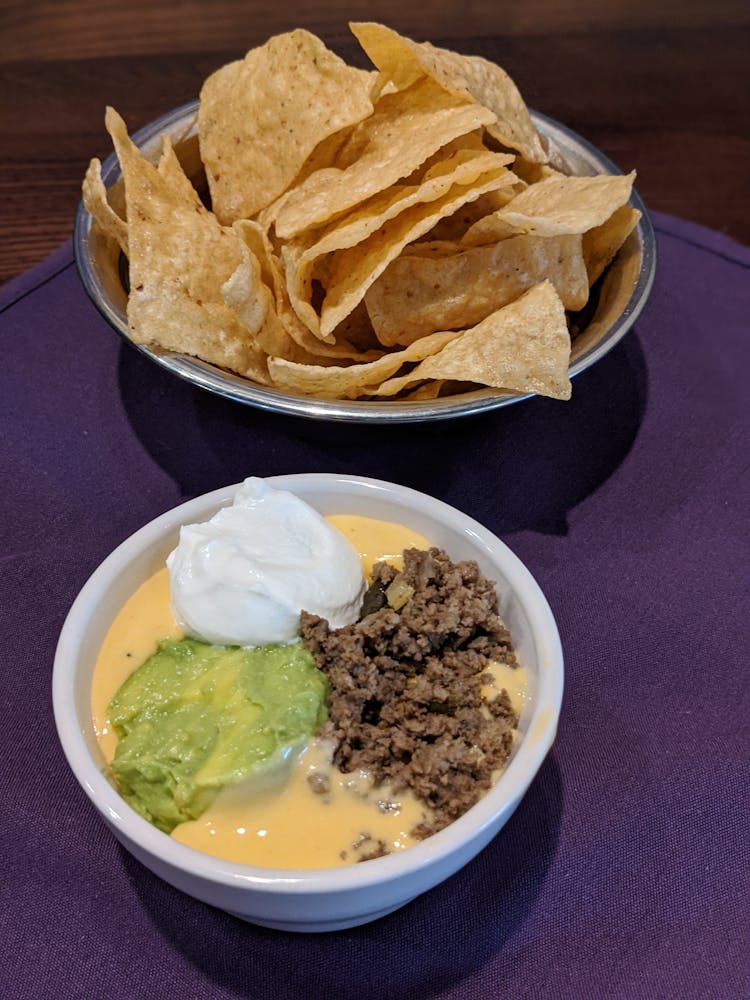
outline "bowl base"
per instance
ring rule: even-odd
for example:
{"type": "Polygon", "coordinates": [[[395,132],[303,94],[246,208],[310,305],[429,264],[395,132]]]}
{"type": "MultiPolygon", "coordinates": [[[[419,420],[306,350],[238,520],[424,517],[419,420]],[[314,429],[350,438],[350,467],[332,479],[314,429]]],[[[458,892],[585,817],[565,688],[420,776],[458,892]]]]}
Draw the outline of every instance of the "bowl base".
{"type": "Polygon", "coordinates": [[[337,920],[290,921],[286,920],[277,921],[254,917],[226,909],[226,911],[237,918],[249,923],[271,929],[290,932],[303,933],[319,933],[332,932],[351,928],[372,922],[393,912],[406,905],[411,899],[364,915],[360,914],[350,917],[337,920]]]}

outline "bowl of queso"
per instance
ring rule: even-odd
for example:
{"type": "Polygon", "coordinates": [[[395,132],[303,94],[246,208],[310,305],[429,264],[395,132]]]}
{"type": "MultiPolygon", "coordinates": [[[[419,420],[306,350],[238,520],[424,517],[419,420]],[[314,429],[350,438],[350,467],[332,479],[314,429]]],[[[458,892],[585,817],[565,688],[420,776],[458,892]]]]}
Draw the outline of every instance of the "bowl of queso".
{"type": "Polygon", "coordinates": [[[467,515],[429,496],[392,483],[350,476],[303,474],[251,480],[201,496],[165,513],[127,539],[96,570],[75,600],[60,634],[53,674],[53,702],[58,735],[72,771],[116,839],[151,871],[187,894],[256,924],[288,931],[321,932],[364,924],[403,906],[468,863],[503,828],[528,788],[555,738],[563,687],[563,657],[554,617],[532,574],[500,540],[467,515]]]}

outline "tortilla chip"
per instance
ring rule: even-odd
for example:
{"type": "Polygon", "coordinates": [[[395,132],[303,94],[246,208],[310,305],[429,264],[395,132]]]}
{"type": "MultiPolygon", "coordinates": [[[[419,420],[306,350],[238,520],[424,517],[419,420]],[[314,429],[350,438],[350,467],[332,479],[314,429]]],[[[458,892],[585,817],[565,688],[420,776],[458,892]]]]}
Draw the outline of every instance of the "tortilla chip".
{"type": "Polygon", "coordinates": [[[387,346],[409,344],[419,337],[439,330],[464,328],[474,325],[546,278],[552,282],[566,309],[576,310],[582,308],[588,299],[589,285],[579,235],[546,238],[531,236],[517,236],[488,247],[478,247],[449,255],[432,253],[415,256],[405,252],[394,261],[366,293],[365,302],[379,341],[387,346]]]}
{"type": "MultiPolygon", "coordinates": [[[[411,244],[404,253],[410,257],[421,257],[435,259],[453,256],[464,251],[460,241],[450,240],[435,240],[431,239],[432,233],[439,228],[435,226],[426,237],[411,244]]],[[[470,209],[474,203],[469,203],[462,207],[456,215],[463,213],[464,209],[470,209]]]]}
{"type": "Polygon", "coordinates": [[[82,186],[82,194],[84,206],[93,217],[101,229],[108,237],[117,243],[124,254],[128,254],[127,222],[113,210],[109,202],[106,189],[101,176],[101,163],[99,159],[95,158],[90,161],[82,186]]]}
{"type": "Polygon", "coordinates": [[[527,161],[522,157],[517,157],[513,165],[513,171],[525,185],[531,185],[556,176],[568,176],[562,172],[555,169],[548,163],[541,164],[527,161]]]}
{"type": "Polygon", "coordinates": [[[441,379],[424,383],[405,392],[402,398],[412,400],[430,400],[438,398],[445,383],[441,379]]]}
{"type": "Polygon", "coordinates": [[[267,43],[248,52],[244,59],[224,66],[207,79],[200,93],[199,126],[201,156],[205,165],[214,211],[220,222],[228,225],[237,219],[251,217],[285,191],[316,146],[329,135],[366,117],[373,111],[369,94],[372,74],[347,65],[312,34],[300,29],[271,38],[267,43]]]}
{"type": "Polygon", "coordinates": [[[382,224],[378,230],[365,240],[350,248],[333,253],[327,258],[324,271],[321,276],[326,292],[321,308],[320,334],[327,336],[363,298],[368,289],[385,269],[401,252],[405,246],[431,230],[440,218],[451,215],[462,205],[488,191],[504,185],[509,173],[503,166],[486,172],[471,184],[455,183],[440,197],[432,201],[414,205],[382,224]]]}
{"type": "Polygon", "coordinates": [[[348,367],[327,367],[296,364],[275,358],[269,358],[269,371],[275,385],[284,389],[321,398],[337,399],[356,398],[371,391],[365,387],[373,384],[377,385],[395,373],[403,364],[421,360],[438,351],[458,335],[454,332],[442,332],[422,339],[403,350],[386,354],[377,360],[362,364],[355,364],[348,367]]]}
{"type": "Polygon", "coordinates": [[[594,284],[614,258],[630,234],[636,227],[641,217],[641,212],[628,205],[623,205],[604,223],[586,232],[583,237],[583,253],[586,264],[590,286],[594,284]]]}
{"type": "Polygon", "coordinates": [[[270,292],[262,281],[260,263],[244,242],[239,242],[241,258],[237,268],[221,287],[221,294],[225,303],[233,309],[249,332],[258,333],[262,328],[272,308],[270,292]]]}
{"type": "Polygon", "coordinates": [[[489,133],[502,144],[520,152],[528,161],[542,163],[547,162],[547,153],[524,102],[513,81],[502,68],[480,57],[463,55],[425,43],[416,43],[379,23],[350,23],[350,28],[385,80],[391,81],[401,90],[410,86],[422,76],[429,76],[447,92],[478,104],[492,111],[496,120],[486,126],[489,133]]]}
{"type": "Polygon", "coordinates": [[[528,186],[510,202],[492,215],[478,222],[469,229],[462,241],[466,247],[492,243],[512,235],[527,233],[542,236],[553,236],[576,233],[581,234],[605,222],[617,209],[629,200],[635,175],[634,171],[627,175],[566,176],[559,174],[528,186]]]}
{"type": "Polygon", "coordinates": [[[239,237],[238,242],[241,257],[238,267],[221,287],[221,296],[226,305],[233,309],[243,326],[253,335],[256,345],[267,355],[280,356],[304,363],[315,359],[292,339],[277,312],[273,292],[265,280],[260,260],[237,227],[243,223],[235,223],[234,231],[239,237]]]}
{"type": "Polygon", "coordinates": [[[232,309],[222,300],[221,287],[240,265],[241,253],[235,234],[219,225],[214,216],[206,210],[183,172],[167,138],[159,169],[145,159],[129,139],[123,119],[109,107],[105,118],[124,176],[128,222],[130,289],[127,314],[130,337],[135,342],[193,355],[262,382],[268,382],[265,358],[232,309]]]}
{"type": "Polygon", "coordinates": [[[520,192],[519,182],[516,178],[504,186],[479,197],[479,198],[460,207],[456,213],[441,220],[427,233],[423,239],[430,242],[450,241],[455,243],[460,241],[472,225],[507,204],[520,192]]]}
{"type": "MultiPolygon", "coordinates": [[[[311,331],[322,337],[327,336],[321,329],[321,324],[311,301],[313,273],[316,264],[332,253],[363,244],[371,236],[381,229],[381,242],[385,243],[383,228],[388,222],[415,205],[425,205],[424,213],[435,214],[427,203],[436,202],[456,184],[472,185],[480,178],[495,172],[499,185],[512,186],[513,174],[504,169],[513,157],[486,151],[459,150],[445,160],[434,164],[414,185],[397,185],[375,195],[341,220],[318,232],[316,242],[300,251],[295,246],[286,253],[288,287],[291,300],[298,315],[311,331]]],[[[334,319],[334,327],[344,316],[334,319]]]]}
{"type": "Polygon", "coordinates": [[[346,143],[339,151],[338,165],[316,171],[284,195],[265,213],[262,221],[266,226],[275,223],[276,237],[287,240],[306,230],[318,227],[408,176],[438,150],[454,139],[492,121],[495,115],[485,109],[447,94],[429,80],[421,80],[405,91],[381,96],[372,115],[354,128],[346,143]]]}
{"type": "Polygon", "coordinates": [[[563,305],[550,282],[545,281],[527,292],[520,298],[492,314],[471,329],[464,331],[435,354],[420,363],[408,374],[390,379],[368,393],[379,396],[393,396],[415,382],[430,379],[443,379],[469,382],[522,394],[533,392],[563,400],[571,398],[571,386],[568,376],[570,342],[563,305]]]}
{"type": "MultiPolygon", "coordinates": [[[[399,183],[409,185],[421,183],[427,172],[441,165],[449,158],[460,152],[487,153],[496,151],[488,147],[484,141],[484,130],[480,128],[470,132],[463,134],[448,142],[418,166],[412,174],[402,179],[399,183]]],[[[510,158],[508,162],[513,162],[516,154],[509,154],[510,158]]]]}
{"type": "MultiPolygon", "coordinates": [[[[301,364],[335,364],[343,358],[354,358],[364,360],[360,352],[346,345],[337,345],[330,349],[334,356],[326,356],[324,351],[317,350],[322,344],[306,330],[308,342],[312,350],[296,341],[291,335],[290,330],[277,309],[273,294],[264,281],[261,265],[257,257],[246,241],[241,238],[240,243],[242,257],[239,267],[221,287],[222,298],[227,305],[234,310],[240,321],[254,335],[254,341],[264,354],[281,358],[301,364]]],[[[235,231],[242,236],[238,227],[255,225],[247,219],[234,224],[235,231]]],[[[373,358],[381,356],[382,351],[370,354],[373,358]]]]}
{"type": "Polygon", "coordinates": [[[363,301],[335,328],[333,335],[337,344],[349,344],[358,351],[358,355],[350,355],[351,359],[362,362],[376,359],[385,353],[383,346],[378,342],[365,306],[363,301]]]}
{"type": "MultiPolygon", "coordinates": [[[[350,359],[362,361],[373,360],[383,354],[382,350],[364,350],[350,342],[347,331],[337,331],[334,344],[324,343],[312,334],[296,315],[289,299],[282,267],[267,234],[259,224],[251,220],[240,220],[234,224],[233,229],[252,252],[259,262],[262,280],[273,293],[273,309],[286,334],[286,339],[279,337],[276,350],[267,350],[267,353],[303,363],[323,363],[323,359],[341,360],[350,359]]],[[[356,332],[361,337],[361,331],[356,332]]]]}
{"type": "Polygon", "coordinates": [[[421,176],[415,177],[413,184],[398,184],[378,193],[351,211],[342,219],[317,232],[315,242],[303,255],[305,259],[312,260],[331,252],[353,246],[363,241],[385,223],[413,205],[436,201],[455,184],[470,185],[483,175],[497,171],[503,186],[513,186],[515,178],[511,171],[502,169],[514,160],[512,156],[483,150],[458,150],[431,166],[421,176]]]}

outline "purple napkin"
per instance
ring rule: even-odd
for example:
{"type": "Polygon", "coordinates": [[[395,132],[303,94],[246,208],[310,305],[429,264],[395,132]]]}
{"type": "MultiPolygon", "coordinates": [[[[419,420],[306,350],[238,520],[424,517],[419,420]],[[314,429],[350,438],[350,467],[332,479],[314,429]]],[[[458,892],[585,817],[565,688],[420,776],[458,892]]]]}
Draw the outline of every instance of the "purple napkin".
{"type": "Polygon", "coordinates": [[[325,998],[367,1000],[442,998],[737,998],[750,996],[750,769],[748,380],[749,250],[698,226],[656,215],[660,262],[653,297],[635,328],[605,359],[575,380],[572,403],[536,399],[477,418],[429,426],[367,427],[313,423],[262,413],[193,389],[127,347],[102,321],[80,287],[68,245],[0,292],[0,466],[1,484],[0,609],[2,709],[0,729],[0,995],[4,998],[325,998]],[[133,530],[186,497],[253,476],[306,471],[353,473],[393,480],[429,492],[477,518],[503,538],[534,572],[557,617],[566,657],[566,688],[558,740],[511,822],[477,859],[441,886],[376,924],[324,936],[298,936],[259,929],[192,900],[157,879],[115,844],[66,766],[53,726],[50,687],[56,637],[77,591],[100,561],[133,530]]]}

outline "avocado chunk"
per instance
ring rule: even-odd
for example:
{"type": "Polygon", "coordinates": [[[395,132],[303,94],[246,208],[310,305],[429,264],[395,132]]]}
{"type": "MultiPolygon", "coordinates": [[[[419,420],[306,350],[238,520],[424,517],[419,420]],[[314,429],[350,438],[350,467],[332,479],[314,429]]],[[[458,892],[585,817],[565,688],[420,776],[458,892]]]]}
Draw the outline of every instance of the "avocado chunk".
{"type": "Polygon", "coordinates": [[[200,817],[221,789],[254,777],[278,760],[281,753],[304,743],[326,720],[327,681],[301,643],[248,649],[210,645],[191,639],[161,641],[156,652],[127,679],[109,704],[109,718],[119,737],[112,768],[120,793],[134,809],[167,834],[179,823],[200,817]]]}

